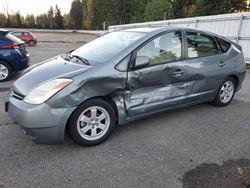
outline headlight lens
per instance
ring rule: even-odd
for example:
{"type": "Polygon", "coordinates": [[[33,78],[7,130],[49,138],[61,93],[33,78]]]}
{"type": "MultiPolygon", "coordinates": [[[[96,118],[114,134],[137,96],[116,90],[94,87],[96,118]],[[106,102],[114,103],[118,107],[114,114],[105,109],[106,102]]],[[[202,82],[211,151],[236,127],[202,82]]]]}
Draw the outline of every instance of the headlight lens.
{"type": "Polygon", "coordinates": [[[31,104],[40,104],[45,102],[46,101],[58,92],[64,88],[72,82],[74,80],[68,79],[56,79],[47,82],[39,86],[34,89],[24,98],[24,102],[31,104]]]}

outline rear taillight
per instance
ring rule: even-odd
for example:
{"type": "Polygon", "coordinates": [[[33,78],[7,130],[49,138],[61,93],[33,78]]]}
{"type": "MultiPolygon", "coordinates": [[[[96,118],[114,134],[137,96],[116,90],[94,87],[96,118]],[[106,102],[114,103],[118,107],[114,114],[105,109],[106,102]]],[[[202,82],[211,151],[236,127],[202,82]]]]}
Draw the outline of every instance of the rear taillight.
{"type": "Polygon", "coordinates": [[[15,49],[19,49],[19,44],[17,43],[12,43],[7,45],[1,46],[0,47],[0,48],[5,49],[9,49],[14,48],[15,49]]]}

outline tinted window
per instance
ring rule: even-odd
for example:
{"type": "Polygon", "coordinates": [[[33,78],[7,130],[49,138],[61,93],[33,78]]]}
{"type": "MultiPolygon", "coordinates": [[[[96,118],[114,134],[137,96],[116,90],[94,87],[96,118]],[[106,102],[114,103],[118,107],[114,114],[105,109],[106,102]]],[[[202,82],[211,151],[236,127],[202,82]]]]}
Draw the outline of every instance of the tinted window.
{"type": "Polygon", "coordinates": [[[151,41],[144,46],[140,49],[139,49],[137,53],[137,57],[140,56],[146,56],[148,57],[150,61],[150,65],[158,64],[163,63],[175,61],[180,59],[181,57],[182,47],[181,32],[177,31],[179,32],[172,32],[161,36],[151,41]]]}
{"type": "Polygon", "coordinates": [[[20,44],[23,43],[21,40],[9,33],[10,34],[5,35],[5,39],[6,38],[12,41],[13,42],[20,44]]]}
{"type": "Polygon", "coordinates": [[[188,57],[191,58],[201,57],[208,56],[212,55],[217,54],[217,47],[215,42],[213,38],[209,36],[203,34],[191,32],[187,32],[186,34],[188,51],[188,57]]]}
{"type": "Polygon", "coordinates": [[[93,41],[88,43],[72,52],[72,55],[77,55],[87,59],[90,61],[102,63],[110,60],[120,53],[132,44],[142,37],[146,35],[146,33],[136,32],[129,32],[121,31],[119,32],[115,32],[107,34],[93,41]]]}
{"type": "Polygon", "coordinates": [[[17,36],[22,36],[22,33],[20,32],[13,32],[12,35],[17,36]]]}
{"type": "Polygon", "coordinates": [[[231,44],[228,42],[220,38],[217,38],[217,40],[219,44],[223,51],[224,52],[225,52],[230,48],[231,44]]]}

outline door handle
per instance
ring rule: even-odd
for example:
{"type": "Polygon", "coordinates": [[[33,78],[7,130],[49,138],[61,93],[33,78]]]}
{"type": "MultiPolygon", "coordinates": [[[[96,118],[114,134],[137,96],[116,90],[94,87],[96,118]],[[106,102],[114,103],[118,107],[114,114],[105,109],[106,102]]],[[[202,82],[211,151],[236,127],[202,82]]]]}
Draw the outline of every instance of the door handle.
{"type": "Polygon", "coordinates": [[[174,77],[181,77],[183,75],[184,71],[180,69],[178,69],[176,70],[172,73],[173,78],[174,77]]]}
{"type": "Polygon", "coordinates": [[[223,67],[227,64],[223,61],[220,61],[219,66],[221,67],[223,67]]]}

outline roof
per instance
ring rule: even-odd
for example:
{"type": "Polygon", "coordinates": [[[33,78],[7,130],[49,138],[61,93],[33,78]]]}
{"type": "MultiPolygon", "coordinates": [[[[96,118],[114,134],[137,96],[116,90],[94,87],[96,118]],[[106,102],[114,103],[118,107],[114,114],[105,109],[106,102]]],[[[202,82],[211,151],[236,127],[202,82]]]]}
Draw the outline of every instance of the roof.
{"type": "Polygon", "coordinates": [[[177,29],[185,29],[184,27],[170,26],[152,26],[150,27],[146,27],[134,28],[119,30],[117,31],[124,31],[137,32],[141,32],[148,33],[158,31],[165,31],[177,29]]]}

